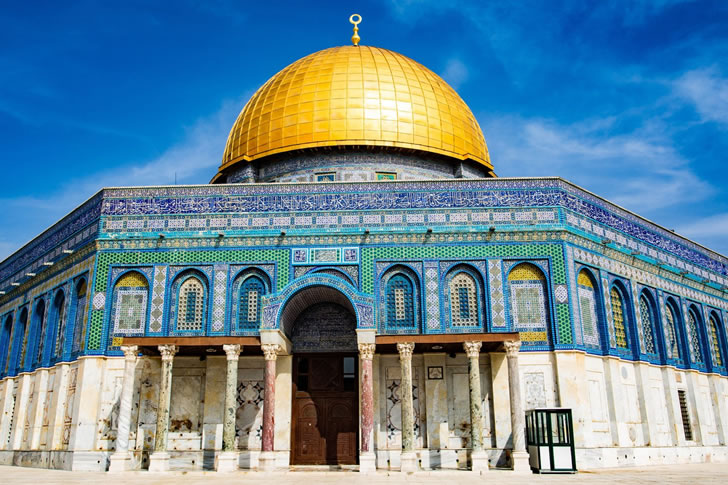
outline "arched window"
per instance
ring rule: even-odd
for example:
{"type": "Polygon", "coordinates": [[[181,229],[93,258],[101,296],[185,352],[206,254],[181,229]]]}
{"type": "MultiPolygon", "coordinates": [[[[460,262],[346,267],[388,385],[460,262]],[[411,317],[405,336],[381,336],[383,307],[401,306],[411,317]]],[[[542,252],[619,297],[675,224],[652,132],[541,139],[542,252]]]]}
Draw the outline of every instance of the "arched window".
{"type": "Polygon", "coordinates": [[[72,353],[77,354],[83,350],[84,346],[85,333],[87,293],[87,284],[85,278],[77,282],[75,290],[74,321],[72,348],[72,353]]]}
{"type": "Polygon", "coordinates": [[[615,333],[616,344],[617,348],[628,349],[629,347],[626,329],[626,322],[627,314],[621,291],[616,286],[612,286],[610,293],[610,300],[615,333]]]}
{"type": "Polygon", "coordinates": [[[581,270],[578,275],[577,282],[577,287],[581,321],[585,345],[595,347],[599,347],[600,343],[598,326],[597,299],[597,287],[590,274],[587,270],[581,270]]]}
{"type": "Polygon", "coordinates": [[[204,330],[207,315],[206,286],[198,277],[189,273],[177,280],[178,288],[176,294],[176,300],[177,304],[174,313],[175,330],[181,332],[200,332],[204,330]]]}
{"type": "Polygon", "coordinates": [[[472,327],[479,326],[481,318],[480,312],[479,297],[481,293],[479,284],[475,277],[468,270],[462,270],[457,272],[449,278],[448,284],[449,290],[448,296],[450,323],[452,327],[472,327]]]}
{"type": "Polygon", "coordinates": [[[136,271],[131,271],[124,274],[116,283],[114,287],[113,306],[113,333],[122,335],[135,334],[140,334],[144,332],[146,323],[148,292],[149,288],[147,279],[140,273],[136,271]]]}
{"type": "Polygon", "coordinates": [[[12,330],[12,315],[7,315],[3,323],[2,332],[0,335],[0,373],[3,374],[7,373],[8,369],[12,346],[11,344],[13,335],[12,330]]]}
{"type": "Polygon", "coordinates": [[[704,360],[700,343],[700,337],[698,331],[698,325],[699,317],[694,308],[691,307],[688,311],[688,322],[689,342],[691,358],[696,363],[703,364],[704,360]]]}
{"type": "Polygon", "coordinates": [[[15,355],[14,365],[12,370],[15,371],[23,367],[26,352],[27,340],[28,308],[24,307],[21,311],[18,321],[18,329],[17,327],[18,335],[14,344],[17,348],[13,352],[15,355]]]}
{"type": "Polygon", "coordinates": [[[548,318],[546,291],[546,279],[542,271],[533,264],[522,263],[515,266],[508,275],[509,292],[512,324],[513,330],[521,332],[537,332],[537,334],[522,334],[522,341],[547,341],[546,331],[548,318]]]}
{"type": "Polygon", "coordinates": [[[38,366],[42,363],[43,349],[45,340],[46,328],[46,309],[45,300],[40,299],[36,305],[34,314],[35,326],[35,342],[34,347],[35,353],[33,361],[33,366],[38,366]]]}
{"type": "Polygon", "coordinates": [[[680,360],[683,358],[676,325],[679,321],[677,317],[677,313],[674,308],[673,304],[668,301],[665,305],[666,333],[666,345],[669,350],[668,357],[680,360]]]}
{"type": "Polygon", "coordinates": [[[415,300],[417,296],[416,288],[414,282],[406,275],[402,273],[395,273],[386,281],[385,298],[385,323],[388,330],[417,330],[416,304],[415,300]]]}
{"type": "Polygon", "coordinates": [[[719,326],[718,321],[715,314],[711,314],[709,320],[709,325],[710,339],[713,357],[715,366],[723,367],[723,357],[721,349],[721,342],[719,326]]]}
{"type": "Polygon", "coordinates": [[[653,308],[650,302],[645,294],[641,294],[639,301],[639,306],[640,318],[642,325],[643,335],[645,348],[645,352],[649,354],[656,354],[653,328],[655,323],[653,308]]]}
{"type": "Polygon", "coordinates": [[[237,324],[238,330],[256,330],[260,328],[261,318],[261,298],[266,292],[266,286],[261,278],[257,276],[250,276],[244,279],[240,287],[238,303],[238,319],[237,324]]]}
{"type": "Polygon", "coordinates": [[[51,354],[56,358],[61,358],[63,354],[63,348],[65,339],[66,323],[67,318],[66,311],[66,300],[64,290],[58,290],[54,296],[51,312],[51,327],[56,332],[54,342],[51,344],[55,346],[51,350],[51,354]]]}

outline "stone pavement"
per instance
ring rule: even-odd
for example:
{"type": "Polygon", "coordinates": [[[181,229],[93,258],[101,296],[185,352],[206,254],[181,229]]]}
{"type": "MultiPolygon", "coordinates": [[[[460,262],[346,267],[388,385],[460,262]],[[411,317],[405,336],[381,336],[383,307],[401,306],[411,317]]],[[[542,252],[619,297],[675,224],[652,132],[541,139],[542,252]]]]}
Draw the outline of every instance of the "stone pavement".
{"type": "Polygon", "coordinates": [[[354,471],[315,471],[309,470],[281,472],[267,474],[243,471],[224,474],[211,471],[154,473],[144,471],[115,474],[91,472],[73,472],[5,466],[0,466],[0,484],[62,485],[66,484],[103,485],[115,483],[150,485],[212,484],[224,484],[241,483],[287,485],[301,484],[314,485],[337,483],[374,485],[379,484],[461,484],[488,483],[510,485],[544,485],[562,483],[585,483],[599,485],[685,484],[689,485],[728,484],[728,464],[691,464],[685,465],[628,468],[583,472],[573,475],[519,475],[507,470],[492,470],[481,476],[466,471],[437,471],[408,474],[381,471],[371,475],[361,475],[354,471]]]}

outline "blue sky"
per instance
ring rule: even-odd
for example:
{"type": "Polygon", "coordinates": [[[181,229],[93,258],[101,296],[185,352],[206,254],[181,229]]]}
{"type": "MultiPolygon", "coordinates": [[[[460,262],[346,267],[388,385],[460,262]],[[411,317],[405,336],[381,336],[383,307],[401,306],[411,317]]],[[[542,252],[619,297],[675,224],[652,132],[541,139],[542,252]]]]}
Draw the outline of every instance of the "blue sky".
{"type": "Polygon", "coordinates": [[[104,186],[163,184],[177,183],[207,183],[218,167],[229,129],[246,100],[268,78],[293,61],[314,51],[351,42],[350,13],[360,13],[362,43],[399,51],[442,75],[464,97],[481,124],[499,176],[560,176],[723,254],[728,254],[728,2],[724,0],[586,0],[500,1],[387,0],[364,2],[242,2],[218,0],[130,1],[89,1],[5,2],[0,13],[0,196],[0,259],[4,258],[104,186]]]}

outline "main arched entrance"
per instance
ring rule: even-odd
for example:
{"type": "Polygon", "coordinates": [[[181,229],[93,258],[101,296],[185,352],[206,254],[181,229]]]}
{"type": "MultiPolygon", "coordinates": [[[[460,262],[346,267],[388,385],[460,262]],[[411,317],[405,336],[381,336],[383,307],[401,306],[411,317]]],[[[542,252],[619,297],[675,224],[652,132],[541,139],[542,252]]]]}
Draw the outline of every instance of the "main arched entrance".
{"type": "Polygon", "coordinates": [[[281,316],[281,325],[291,338],[293,357],[293,389],[291,443],[291,464],[296,465],[335,465],[356,464],[358,457],[358,390],[356,318],[351,302],[337,290],[323,286],[304,288],[289,300],[281,316]]]}

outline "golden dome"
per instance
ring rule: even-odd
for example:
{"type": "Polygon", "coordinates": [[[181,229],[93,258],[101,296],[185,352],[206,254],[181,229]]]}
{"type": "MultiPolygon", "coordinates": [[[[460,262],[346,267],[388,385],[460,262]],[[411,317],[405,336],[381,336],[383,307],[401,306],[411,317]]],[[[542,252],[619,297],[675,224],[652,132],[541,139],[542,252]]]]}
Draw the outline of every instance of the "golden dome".
{"type": "Polygon", "coordinates": [[[217,178],[226,169],[240,161],[251,161],[273,154],[306,148],[349,145],[364,146],[397,147],[435,153],[463,160],[470,159],[492,170],[491,164],[482,131],[469,108],[455,91],[437,75],[422,65],[396,52],[370,46],[343,46],[326,49],[309,55],[293,63],[268,80],[251,98],[240,113],[230,132],[217,178]]]}

